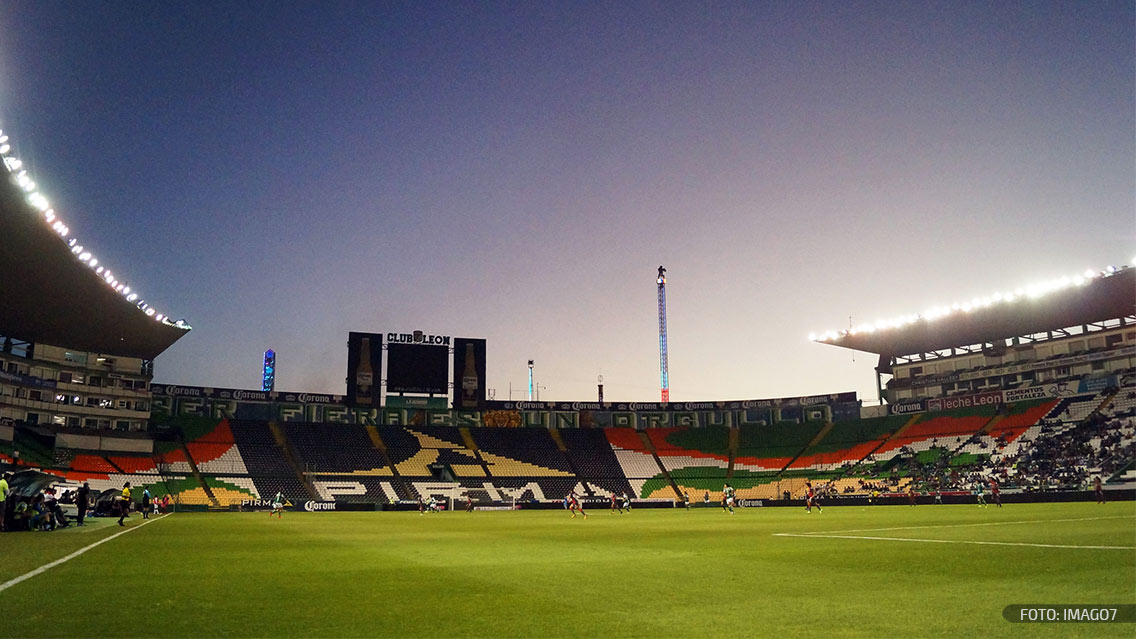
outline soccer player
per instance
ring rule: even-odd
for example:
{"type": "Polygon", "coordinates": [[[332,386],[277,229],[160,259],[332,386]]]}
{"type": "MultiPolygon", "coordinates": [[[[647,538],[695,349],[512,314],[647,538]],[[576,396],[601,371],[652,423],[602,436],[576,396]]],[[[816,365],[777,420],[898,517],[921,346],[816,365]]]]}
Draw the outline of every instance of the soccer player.
{"type": "Polygon", "coordinates": [[[985,508],[988,505],[985,499],[984,494],[984,486],[981,481],[977,481],[974,485],[974,493],[976,497],[977,504],[981,507],[985,508]]]}
{"type": "Polygon", "coordinates": [[[990,481],[990,486],[993,499],[994,503],[1000,508],[1002,507],[1002,503],[1000,497],[1000,489],[998,483],[995,479],[991,478],[990,481]]]}
{"type": "Polygon", "coordinates": [[[284,508],[284,499],[282,493],[278,491],[273,500],[273,509],[270,513],[270,518],[274,513],[278,519],[282,517],[282,513],[284,508]]]}
{"type": "Polygon", "coordinates": [[[685,508],[689,511],[690,509],[690,497],[689,492],[685,492],[683,496],[683,500],[685,508]]]}
{"type": "Polygon", "coordinates": [[[806,480],[806,512],[811,514],[811,507],[816,506],[818,513],[822,511],[818,501],[816,492],[810,480],[806,480]]]}
{"type": "Polygon", "coordinates": [[[623,514],[623,510],[620,504],[619,498],[614,492],[610,498],[610,513],[614,515],[618,509],[619,514],[623,514]]]}
{"type": "Polygon", "coordinates": [[[723,507],[728,510],[731,515],[735,514],[734,508],[735,496],[735,492],[732,486],[731,487],[728,483],[724,485],[723,494],[723,507]]]}
{"type": "Polygon", "coordinates": [[[420,494],[417,498],[419,512],[420,516],[425,514],[425,504],[420,494]]]}
{"type": "Polygon", "coordinates": [[[1103,487],[1101,479],[1099,476],[1094,476],[1094,490],[1096,498],[1096,503],[1103,504],[1105,503],[1105,497],[1103,491],[1103,487]]]}
{"type": "Polygon", "coordinates": [[[569,508],[572,514],[572,518],[575,518],[577,510],[586,519],[588,515],[584,511],[579,501],[573,492],[568,494],[569,504],[569,508]]]}
{"type": "Polygon", "coordinates": [[[622,496],[622,506],[625,511],[629,513],[631,509],[631,498],[629,494],[625,493],[622,496]]]}
{"type": "Polygon", "coordinates": [[[149,516],[151,508],[151,497],[148,488],[144,488],[141,511],[143,515],[143,519],[149,519],[149,516]]]}
{"type": "Polygon", "coordinates": [[[8,480],[12,475],[9,473],[4,473],[0,478],[0,533],[5,529],[4,522],[7,499],[10,492],[8,480]]]}
{"type": "Polygon", "coordinates": [[[472,512],[473,512],[473,504],[471,495],[467,494],[467,500],[466,511],[467,513],[472,512]]]}
{"type": "Polygon", "coordinates": [[[909,506],[916,506],[916,494],[913,487],[909,484],[908,491],[909,506]]]}
{"type": "Polygon", "coordinates": [[[130,483],[125,481],[119,500],[121,506],[120,517],[117,524],[124,527],[124,519],[128,516],[131,503],[131,496],[130,483]]]}

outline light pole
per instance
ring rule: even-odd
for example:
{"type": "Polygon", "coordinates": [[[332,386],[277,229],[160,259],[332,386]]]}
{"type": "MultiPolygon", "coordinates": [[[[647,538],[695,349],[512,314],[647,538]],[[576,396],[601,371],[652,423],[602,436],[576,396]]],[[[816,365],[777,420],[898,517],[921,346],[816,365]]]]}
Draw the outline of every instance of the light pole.
{"type": "Polygon", "coordinates": [[[533,376],[533,372],[534,360],[530,359],[528,361],[528,401],[533,401],[534,389],[533,376]]]}

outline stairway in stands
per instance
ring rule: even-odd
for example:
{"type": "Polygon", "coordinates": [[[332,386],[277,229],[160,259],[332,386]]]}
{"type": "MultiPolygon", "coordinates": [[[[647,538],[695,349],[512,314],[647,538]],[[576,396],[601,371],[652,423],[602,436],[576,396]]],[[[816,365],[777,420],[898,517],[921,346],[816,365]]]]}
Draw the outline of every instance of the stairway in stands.
{"type": "Polygon", "coordinates": [[[268,427],[272,433],[277,445],[279,446],[297,478],[308,493],[311,499],[318,499],[320,498],[314,487],[303,472],[295,454],[282,428],[274,421],[268,423],[268,427]]]}
{"type": "Polygon", "coordinates": [[[382,439],[376,426],[372,423],[365,426],[367,434],[375,448],[381,453],[382,457],[386,464],[391,469],[392,475],[391,488],[395,493],[395,499],[390,499],[390,495],[386,495],[389,501],[394,502],[402,499],[402,495],[413,496],[413,492],[409,490],[407,484],[400,475],[396,466],[393,462],[385,443],[382,439]],[[399,493],[401,487],[401,496],[399,493]]]}
{"type": "Polygon", "coordinates": [[[639,431],[638,434],[646,449],[650,451],[660,471],[667,480],[673,491],[676,499],[682,499],[682,494],[677,484],[671,475],[667,470],[656,450],[652,441],[645,431],[639,431]]]}
{"type": "Polygon", "coordinates": [[[828,421],[820,431],[799,451],[794,456],[777,474],[778,478],[799,458],[808,450],[812,447],[818,445],[828,434],[835,426],[835,422],[828,421]]]}
{"type": "Polygon", "coordinates": [[[200,472],[196,463],[190,454],[183,437],[179,434],[178,441],[192,473],[197,482],[203,489],[206,495],[209,499],[213,508],[220,508],[221,506],[218,500],[200,472]]]}

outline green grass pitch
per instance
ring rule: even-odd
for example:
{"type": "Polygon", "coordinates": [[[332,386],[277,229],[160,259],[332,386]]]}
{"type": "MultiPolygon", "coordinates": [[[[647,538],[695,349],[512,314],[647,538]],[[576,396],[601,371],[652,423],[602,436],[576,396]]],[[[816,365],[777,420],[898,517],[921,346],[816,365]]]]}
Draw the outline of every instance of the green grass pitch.
{"type": "Polygon", "coordinates": [[[12,586],[10,580],[123,530],[108,519],[82,529],[1,535],[0,590],[2,636],[146,637],[715,637],[1134,636],[1134,624],[1010,624],[1002,618],[1003,607],[1013,604],[1136,604],[1136,503],[1017,504],[1004,507],[948,506],[827,507],[820,515],[795,508],[742,509],[733,517],[716,508],[638,510],[623,516],[595,508],[586,521],[562,511],[411,513],[287,513],[280,521],[264,513],[177,514],[151,522],[12,586]]]}

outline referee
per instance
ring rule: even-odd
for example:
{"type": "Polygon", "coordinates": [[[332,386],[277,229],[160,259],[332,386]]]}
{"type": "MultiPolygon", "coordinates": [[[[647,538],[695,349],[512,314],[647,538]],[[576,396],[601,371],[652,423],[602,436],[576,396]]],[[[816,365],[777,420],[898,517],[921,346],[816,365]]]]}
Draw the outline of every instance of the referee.
{"type": "Polygon", "coordinates": [[[121,502],[121,508],[120,517],[117,524],[124,527],[124,519],[128,516],[131,503],[131,497],[130,484],[129,482],[125,482],[120,498],[121,502]]]}

